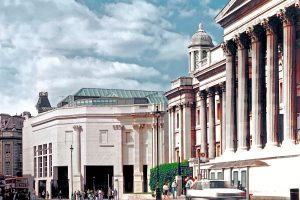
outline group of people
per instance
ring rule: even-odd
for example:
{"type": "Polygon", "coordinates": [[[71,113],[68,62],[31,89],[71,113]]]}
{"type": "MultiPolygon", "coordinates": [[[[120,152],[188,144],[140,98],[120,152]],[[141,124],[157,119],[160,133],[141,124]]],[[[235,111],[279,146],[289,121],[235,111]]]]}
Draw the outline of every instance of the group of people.
{"type": "MultiPolygon", "coordinates": [[[[170,195],[172,194],[173,199],[177,199],[178,193],[178,184],[176,180],[174,180],[171,184],[167,182],[164,183],[162,190],[163,195],[163,199],[165,200],[169,199],[170,195]]],[[[189,189],[194,189],[196,187],[197,177],[187,177],[184,181],[185,184],[183,190],[184,188],[184,193],[186,193],[186,190],[189,189]]]]}

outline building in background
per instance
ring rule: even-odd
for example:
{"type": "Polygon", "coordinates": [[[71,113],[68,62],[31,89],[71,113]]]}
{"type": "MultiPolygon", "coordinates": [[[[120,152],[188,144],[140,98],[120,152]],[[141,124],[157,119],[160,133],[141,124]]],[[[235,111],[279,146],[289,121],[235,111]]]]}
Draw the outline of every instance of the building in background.
{"type": "Polygon", "coordinates": [[[24,111],[23,115],[17,115],[11,116],[7,114],[0,114],[0,126],[1,124],[0,131],[0,174],[6,177],[22,175],[22,132],[23,122],[25,118],[24,116],[30,116],[30,113],[24,111]]]}
{"type": "Polygon", "coordinates": [[[51,108],[50,103],[42,104],[42,102],[49,102],[46,93],[40,93],[37,109],[41,111],[37,116],[26,119],[24,123],[23,133],[23,151],[24,159],[23,174],[32,178],[31,184],[39,195],[42,191],[48,191],[52,197],[57,196],[60,189],[65,197],[70,197],[71,192],[78,191],[101,189],[106,193],[109,187],[115,187],[119,192],[120,198],[126,196],[126,193],[139,192],[147,192],[149,188],[150,169],[157,164],[156,159],[156,151],[159,150],[159,163],[168,162],[168,126],[164,112],[168,102],[163,92],[154,91],[84,88],[60,102],[56,108],[51,108]],[[157,123],[156,105],[161,112],[159,116],[159,145],[157,148],[156,127],[157,123]]]}
{"type": "Polygon", "coordinates": [[[290,199],[290,189],[300,187],[298,164],[300,160],[299,132],[300,126],[300,21],[299,0],[231,0],[216,17],[216,21],[224,28],[224,43],[211,48],[211,38],[200,27],[193,37],[189,49],[189,75],[172,81],[171,88],[166,94],[168,101],[168,108],[170,147],[169,157],[171,162],[177,160],[179,156],[190,160],[190,164],[194,167],[194,174],[204,178],[229,180],[234,186],[246,189],[256,197],[290,199]],[[198,166],[197,161],[200,155],[203,163],[198,166]],[[203,49],[210,46],[209,50],[203,49]]]}

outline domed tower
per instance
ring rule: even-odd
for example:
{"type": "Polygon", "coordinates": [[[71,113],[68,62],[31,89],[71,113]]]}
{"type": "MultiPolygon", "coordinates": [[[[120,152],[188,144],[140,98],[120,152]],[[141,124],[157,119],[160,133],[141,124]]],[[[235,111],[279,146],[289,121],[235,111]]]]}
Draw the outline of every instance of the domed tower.
{"type": "Polygon", "coordinates": [[[190,74],[194,72],[197,69],[202,67],[206,63],[207,53],[210,48],[214,47],[214,45],[211,38],[205,31],[203,28],[203,26],[200,22],[197,32],[192,36],[190,44],[188,47],[189,51],[189,72],[190,74]]]}

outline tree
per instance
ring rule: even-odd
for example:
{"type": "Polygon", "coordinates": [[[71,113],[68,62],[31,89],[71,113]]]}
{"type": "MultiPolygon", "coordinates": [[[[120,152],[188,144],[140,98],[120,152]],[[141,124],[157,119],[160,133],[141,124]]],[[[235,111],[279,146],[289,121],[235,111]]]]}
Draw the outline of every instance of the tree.
{"type": "MultiPolygon", "coordinates": [[[[159,178],[158,183],[159,181],[159,187],[162,188],[162,187],[165,182],[172,183],[176,175],[177,177],[178,173],[178,163],[166,163],[158,166],[159,168],[159,178]]],[[[192,174],[192,170],[189,166],[189,164],[187,160],[185,160],[181,162],[181,174],[183,178],[191,175],[192,174]]],[[[155,167],[150,170],[150,182],[149,184],[152,191],[154,191],[156,187],[157,179],[157,167],[155,167]]]]}

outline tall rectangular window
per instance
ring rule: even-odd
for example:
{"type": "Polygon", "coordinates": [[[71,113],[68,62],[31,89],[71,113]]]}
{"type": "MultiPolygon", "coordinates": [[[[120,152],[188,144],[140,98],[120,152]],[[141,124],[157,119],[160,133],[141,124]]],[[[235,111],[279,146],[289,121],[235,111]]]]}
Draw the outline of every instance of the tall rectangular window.
{"type": "Polygon", "coordinates": [[[38,157],[38,177],[42,177],[43,173],[42,172],[43,167],[42,169],[42,157],[38,157]]]}
{"type": "Polygon", "coordinates": [[[5,144],[5,153],[7,154],[11,152],[10,148],[10,144],[5,144]]]}
{"type": "Polygon", "coordinates": [[[36,146],[34,146],[33,149],[33,155],[36,156],[36,146]]]}
{"type": "Polygon", "coordinates": [[[244,188],[246,188],[246,171],[244,170],[242,171],[241,172],[241,186],[244,188]]]}
{"type": "Polygon", "coordinates": [[[49,154],[52,154],[52,143],[49,143],[49,154]]]}
{"type": "Polygon", "coordinates": [[[34,177],[37,177],[37,165],[36,158],[34,158],[34,177]]]}
{"type": "Polygon", "coordinates": [[[39,156],[42,155],[42,145],[38,145],[38,154],[39,156]]]}
{"type": "Polygon", "coordinates": [[[47,164],[48,166],[47,160],[47,156],[43,156],[43,168],[44,166],[43,173],[43,177],[47,177],[47,164]]]}
{"type": "Polygon", "coordinates": [[[197,113],[197,125],[200,125],[200,110],[198,108],[197,113]]]}
{"type": "Polygon", "coordinates": [[[12,175],[11,172],[11,163],[8,161],[6,161],[5,164],[5,175],[7,176],[12,175]]]}
{"type": "Polygon", "coordinates": [[[52,170],[52,155],[49,155],[49,176],[52,176],[53,171],[52,170]]]}
{"type": "Polygon", "coordinates": [[[132,132],[128,131],[124,133],[126,134],[125,135],[126,139],[125,138],[126,143],[132,143],[133,141],[133,139],[132,132]]]}
{"type": "Polygon", "coordinates": [[[46,155],[47,153],[47,144],[43,144],[43,155],[46,155]]]}
{"type": "Polygon", "coordinates": [[[176,128],[179,128],[179,113],[177,113],[176,118],[176,128]]]}
{"type": "Polygon", "coordinates": [[[219,101],[217,104],[217,120],[220,120],[221,118],[221,104],[219,101]]]}
{"type": "Polygon", "coordinates": [[[108,142],[108,131],[106,130],[100,130],[99,133],[100,131],[99,136],[99,140],[100,144],[107,144],[108,142]]]}
{"type": "Polygon", "coordinates": [[[236,187],[238,187],[238,171],[234,171],[233,174],[233,185],[236,187]]]}

